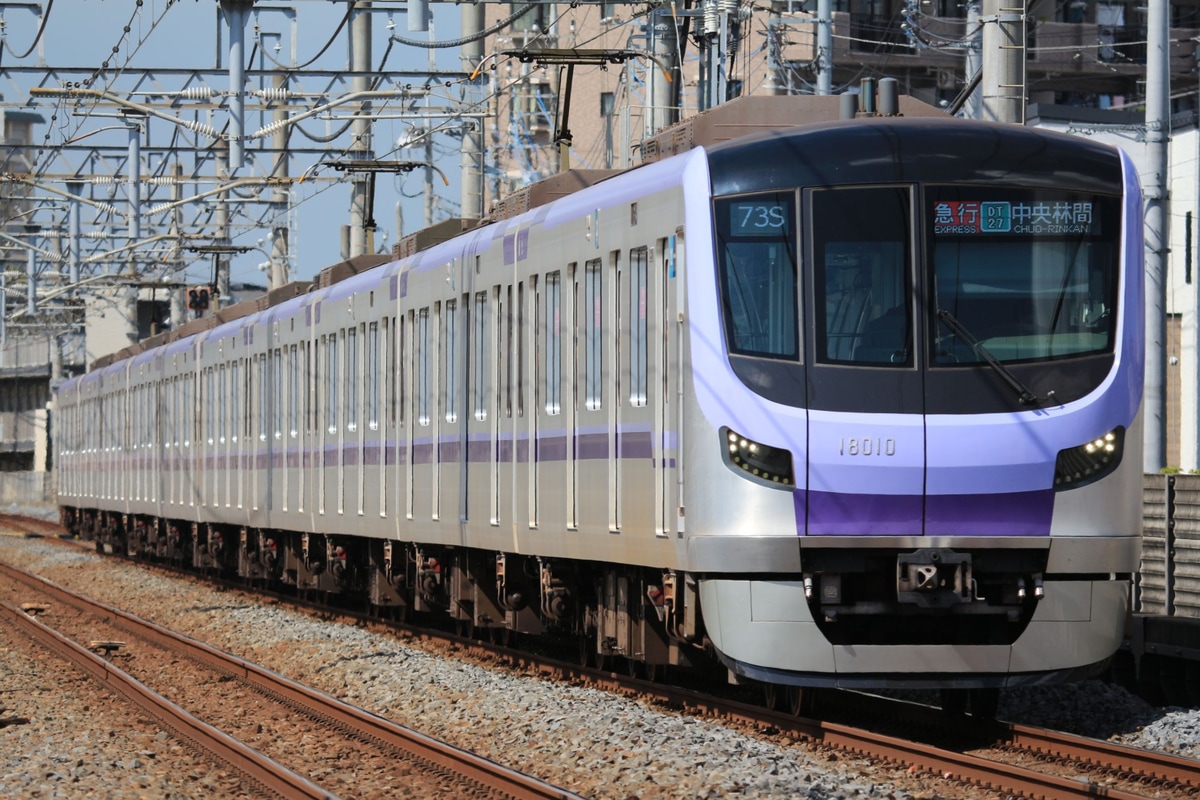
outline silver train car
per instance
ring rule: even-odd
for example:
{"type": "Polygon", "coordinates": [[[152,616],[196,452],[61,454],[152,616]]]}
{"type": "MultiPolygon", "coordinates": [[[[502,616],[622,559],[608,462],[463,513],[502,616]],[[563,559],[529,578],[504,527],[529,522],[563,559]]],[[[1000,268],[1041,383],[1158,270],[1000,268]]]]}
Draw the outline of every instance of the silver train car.
{"type": "Polygon", "coordinates": [[[1143,332],[1141,200],[1134,167],[1121,152],[1092,142],[1028,128],[909,116],[821,122],[693,147],[339,280],[333,269],[315,283],[137,346],[58,388],[55,448],[63,522],[107,548],[316,592],[350,595],[390,613],[445,614],[467,633],[551,635],[577,641],[583,658],[649,672],[715,658],[734,680],[790,687],[898,687],[982,690],[1078,678],[1101,668],[1122,642],[1141,535],[1143,332]]]}

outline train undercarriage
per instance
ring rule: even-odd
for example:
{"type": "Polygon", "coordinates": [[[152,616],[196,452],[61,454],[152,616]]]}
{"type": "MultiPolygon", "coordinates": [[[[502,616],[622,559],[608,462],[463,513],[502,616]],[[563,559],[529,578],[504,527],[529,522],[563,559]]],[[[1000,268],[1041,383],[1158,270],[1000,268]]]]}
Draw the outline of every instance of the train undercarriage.
{"type": "Polygon", "coordinates": [[[169,565],[265,588],[294,590],[298,596],[344,607],[364,608],[378,617],[404,620],[412,612],[450,623],[460,635],[508,644],[521,634],[572,644],[582,664],[656,678],[670,665],[688,666],[705,655],[694,580],[671,571],[546,559],[538,557],[352,536],[315,534],[186,521],[65,507],[61,513],[64,527],[78,538],[95,542],[98,551],[169,565]]]}

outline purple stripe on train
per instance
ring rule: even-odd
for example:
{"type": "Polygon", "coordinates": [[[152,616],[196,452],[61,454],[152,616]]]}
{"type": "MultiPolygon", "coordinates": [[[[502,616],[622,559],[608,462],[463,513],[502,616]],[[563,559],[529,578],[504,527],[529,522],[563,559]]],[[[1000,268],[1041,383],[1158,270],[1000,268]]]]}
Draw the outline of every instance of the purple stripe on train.
{"type": "Polygon", "coordinates": [[[878,495],[820,492],[799,490],[793,493],[798,533],[811,535],[980,536],[1047,536],[1050,532],[1055,492],[1049,489],[1014,493],[955,495],[878,495]]]}

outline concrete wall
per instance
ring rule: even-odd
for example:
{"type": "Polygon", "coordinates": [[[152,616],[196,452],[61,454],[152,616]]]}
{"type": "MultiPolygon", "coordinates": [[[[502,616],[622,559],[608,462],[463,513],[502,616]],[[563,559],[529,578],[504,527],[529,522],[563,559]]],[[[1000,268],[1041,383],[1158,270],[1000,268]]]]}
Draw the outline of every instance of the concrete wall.
{"type": "Polygon", "coordinates": [[[6,508],[15,505],[19,508],[27,506],[46,506],[55,504],[56,486],[53,472],[0,472],[0,508],[6,508]]]}

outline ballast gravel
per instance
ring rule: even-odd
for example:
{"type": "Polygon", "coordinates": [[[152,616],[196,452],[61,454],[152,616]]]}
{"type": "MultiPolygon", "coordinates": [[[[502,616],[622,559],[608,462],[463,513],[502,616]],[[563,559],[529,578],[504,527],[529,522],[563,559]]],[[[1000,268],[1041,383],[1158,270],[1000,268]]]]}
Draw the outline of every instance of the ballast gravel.
{"type": "MultiPolygon", "coordinates": [[[[591,689],[543,681],[433,654],[348,625],[322,622],[277,606],[149,572],[134,565],[42,540],[0,536],[0,559],[206,642],[401,723],[592,798],[773,798],[925,800],[966,796],[964,787],[914,774],[909,781],[897,772],[848,755],[821,753],[803,744],[783,743],[591,689]]],[[[64,754],[86,763],[125,762],[139,757],[137,744],[118,745],[120,757],[88,747],[103,742],[112,729],[86,685],[70,681],[64,695],[94,699],[92,703],[47,704],[18,691],[0,695],[0,706],[44,724],[46,715],[68,720],[77,735],[53,755],[28,751],[38,740],[16,726],[0,729],[0,798],[126,798],[212,796],[212,776],[194,775],[180,787],[144,786],[120,769],[91,771],[84,783],[63,777],[53,766],[64,754]]],[[[1151,706],[1117,686],[1094,682],[1003,693],[1000,717],[1194,757],[1200,754],[1200,712],[1151,706]]],[[[141,761],[142,771],[151,782],[160,764],[141,761]]],[[[0,671],[0,692],[11,686],[0,671]]]]}

